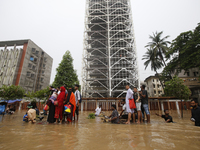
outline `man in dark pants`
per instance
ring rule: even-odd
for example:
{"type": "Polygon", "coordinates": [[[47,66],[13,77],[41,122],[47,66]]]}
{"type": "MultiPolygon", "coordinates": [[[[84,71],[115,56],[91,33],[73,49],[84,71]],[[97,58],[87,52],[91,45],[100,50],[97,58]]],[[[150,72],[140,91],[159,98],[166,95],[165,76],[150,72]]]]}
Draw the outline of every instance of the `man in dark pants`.
{"type": "MultiPolygon", "coordinates": [[[[75,94],[76,106],[76,111],[75,112],[77,116],[77,122],[79,118],[78,119],[79,115],[79,111],[80,97],[80,93],[78,89],[79,89],[79,85],[75,85],[75,92],[74,96],[75,94]]],[[[75,120],[75,115],[74,117],[74,122],[75,120]]]]}
{"type": "Polygon", "coordinates": [[[191,113],[191,121],[194,122],[195,122],[195,126],[200,126],[200,107],[198,105],[197,99],[193,99],[192,101],[191,99],[191,108],[192,106],[191,113]]]}
{"type": "Polygon", "coordinates": [[[150,123],[150,114],[148,104],[148,95],[146,90],[145,89],[145,85],[142,85],[141,88],[142,91],[140,93],[142,100],[142,105],[146,114],[147,119],[147,123],[150,123]]]}

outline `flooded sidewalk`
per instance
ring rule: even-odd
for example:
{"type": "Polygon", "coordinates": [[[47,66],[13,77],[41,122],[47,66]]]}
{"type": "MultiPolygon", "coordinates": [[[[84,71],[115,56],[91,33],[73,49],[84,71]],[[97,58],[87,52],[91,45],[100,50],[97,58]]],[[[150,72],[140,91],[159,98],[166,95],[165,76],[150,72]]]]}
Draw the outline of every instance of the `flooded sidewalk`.
{"type": "MultiPolygon", "coordinates": [[[[80,121],[72,124],[73,125],[65,124],[46,124],[46,118],[42,121],[35,124],[31,124],[23,122],[22,119],[25,112],[20,110],[13,115],[0,116],[0,149],[5,150],[11,150],[41,149],[46,150],[55,149],[60,150],[64,149],[85,150],[132,150],[155,150],[172,149],[181,150],[196,149],[200,149],[200,127],[195,127],[193,123],[190,120],[190,110],[184,112],[184,117],[185,118],[181,119],[176,111],[171,112],[170,115],[172,116],[175,123],[164,123],[164,119],[154,115],[156,111],[151,111],[151,124],[130,124],[132,125],[117,124],[103,123],[100,117],[96,117],[95,119],[87,119],[87,117],[90,112],[80,112],[80,121]]],[[[109,115],[110,111],[105,113],[109,115]]]]}

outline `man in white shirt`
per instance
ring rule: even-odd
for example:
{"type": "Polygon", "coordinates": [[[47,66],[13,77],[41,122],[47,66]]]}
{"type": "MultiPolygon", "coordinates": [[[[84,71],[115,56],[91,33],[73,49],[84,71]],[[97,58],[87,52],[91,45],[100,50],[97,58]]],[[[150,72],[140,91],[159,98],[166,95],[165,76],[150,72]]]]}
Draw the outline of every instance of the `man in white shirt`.
{"type": "Polygon", "coordinates": [[[127,94],[126,95],[126,111],[128,114],[128,122],[127,120],[126,124],[130,124],[131,116],[133,113],[133,124],[134,122],[134,117],[135,119],[134,114],[134,109],[130,109],[129,103],[129,99],[133,99],[133,94],[134,94],[132,90],[131,90],[129,85],[126,85],[127,94]]]}
{"type": "MultiPolygon", "coordinates": [[[[80,93],[78,89],[79,89],[79,85],[75,85],[75,94],[74,92],[76,103],[76,111],[75,112],[77,116],[77,120],[78,122],[79,111],[80,97],[80,93]]],[[[74,119],[75,121],[75,117],[74,115],[74,119]]]]}
{"type": "Polygon", "coordinates": [[[95,116],[99,116],[101,112],[101,109],[102,105],[98,105],[100,106],[96,108],[95,111],[95,116]]]}

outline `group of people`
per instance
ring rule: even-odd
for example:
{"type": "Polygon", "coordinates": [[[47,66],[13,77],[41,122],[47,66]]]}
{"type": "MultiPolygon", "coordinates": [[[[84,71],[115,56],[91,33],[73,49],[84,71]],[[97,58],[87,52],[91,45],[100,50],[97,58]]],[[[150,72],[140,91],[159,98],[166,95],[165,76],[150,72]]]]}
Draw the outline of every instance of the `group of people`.
{"type": "MultiPolygon", "coordinates": [[[[77,116],[77,120],[78,122],[79,112],[79,107],[81,100],[81,96],[79,90],[79,85],[75,85],[75,93],[73,93],[73,89],[72,88],[66,89],[66,86],[57,87],[57,89],[56,89],[52,86],[49,87],[49,95],[45,108],[47,105],[49,114],[48,112],[47,122],[50,123],[65,123],[67,119],[68,124],[69,123],[71,123],[74,118],[75,121],[75,113],[77,116]],[[66,112],[65,106],[67,106],[70,110],[66,112]]],[[[39,110],[38,110],[35,102],[31,102],[27,107],[27,113],[24,115],[23,120],[24,121],[28,122],[35,123],[37,118],[38,118],[41,120],[45,117],[39,117],[39,110]]]]}
{"type": "Polygon", "coordinates": [[[75,121],[75,113],[77,116],[77,120],[78,122],[79,112],[79,106],[81,98],[81,96],[79,90],[79,85],[75,85],[75,93],[73,93],[73,89],[72,88],[66,89],[66,86],[58,87],[56,90],[55,88],[51,86],[50,89],[50,93],[49,98],[47,102],[47,104],[49,107],[49,112],[47,120],[47,122],[52,123],[57,122],[55,123],[63,122],[63,123],[67,120],[68,123],[71,123],[74,118],[75,121]],[[69,107],[70,111],[70,113],[65,113],[65,105],[66,105],[69,107]]]}
{"type": "MultiPolygon", "coordinates": [[[[113,111],[111,115],[108,117],[112,119],[107,120],[110,121],[112,123],[119,123],[119,119],[127,119],[127,120],[126,124],[130,124],[131,119],[131,117],[134,124],[136,121],[136,117],[135,113],[137,113],[137,123],[142,123],[144,119],[144,112],[145,112],[147,120],[147,123],[150,123],[150,114],[148,104],[148,95],[146,90],[145,89],[145,85],[142,85],[141,87],[141,91],[138,91],[138,90],[135,86],[132,91],[129,85],[126,85],[127,94],[126,95],[126,99],[124,99],[121,101],[122,107],[122,111],[119,115],[115,105],[112,105],[111,108],[113,111]],[[133,101],[134,103],[135,107],[130,106],[130,101],[133,101]]],[[[97,116],[100,114],[101,110],[101,105],[98,106],[100,107],[97,107],[95,111],[96,111],[95,115],[97,116]]]]}
{"type": "MultiPolygon", "coordinates": [[[[121,102],[122,106],[123,104],[122,111],[119,115],[115,105],[111,105],[113,106],[111,107],[113,111],[111,115],[108,117],[111,119],[107,120],[112,123],[119,123],[120,118],[123,119],[127,119],[127,120],[126,124],[130,124],[130,121],[132,117],[132,122],[135,123],[137,118],[137,123],[142,123],[144,120],[144,112],[145,112],[147,120],[147,123],[150,123],[150,114],[148,104],[148,95],[146,90],[145,89],[145,85],[142,85],[141,87],[141,91],[138,92],[137,88],[135,86],[132,92],[129,85],[126,85],[127,92],[126,97],[126,99],[123,99],[121,102]],[[130,101],[132,101],[134,100],[136,106],[135,108],[131,108],[130,103],[130,101]],[[137,117],[136,116],[135,114],[137,114],[137,117]]],[[[190,120],[195,123],[195,126],[200,126],[200,106],[199,108],[197,99],[192,99],[191,102],[191,118],[190,120]]],[[[172,116],[169,115],[169,110],[164,110],[164,115],[160,115],[157,113],[154,114],[164,119],[166,123],[170,123],[174,121],[173,120],[172,116]]],[[[95,116],[96,115],[100,114],[101,110],[101,105],[95,110],[96,112],[95,116]]]]}
{"type": "Polygon", "coordinates": [[[136,120],[135,113],[136,111],[137,113],[137,123],[142,123],[143,121],[144,116],[144,112],[145,112],[147,120],[147,123],[150,123],[150,114],[148,104],[148,94],[146,90],[145,89],[145,85],[142,85],[141,87],[141,91],[138,91],[137,87],[134,87],[132,91],[129,85],[126,85],[127,94],[126,95],[126,99],[122,102],[124,106],[123,105],[123,110],[120,114],[120,115],[122,118],[126,118],[126,115],[128,120],[127,120],[126,124],[130,124],[131,119],[131,117],[134,124],[136,120]],[[130,104],[131,101],[134,101],[135,107],[131,107],[130,104]],[[124,116],[123,114],[124,112],[124,116]]]}
{"type": "MultiPolygon", "coordinates": [[[[67,120],[68,123],[71,123],[74,118],[75,121],[75,113],[77,116],[77,120],[78,122],[79,112],[79,107],[81,100],[81,95],[78,89],[79,89],[79,85],[75,85],[74,90],[75,88],[75,90],[74,94],[72,88],[67,89],[66,91],[66,86],[58,87],[56,90],[55,88],[51,86],[50,88],[50,92],[49,97],[46,104],[49,106],[49,111],[48,115],[47,122],[52,123],[57,122],[55,123],[64,122],[67,120]],[[65,113],[65,108],[66,104],[68,107],[69,105],[70,113],[65,113]]],[[[143,123],[145,119],[144,120],[145,116],[146,113],[147,123],[150,123],[150,113],[148,103],[148,95],[144,85],[141,86],[141,91],[139,91],[135,86],[132,91],[130,87],[131,86],[127,85],[126,86],[127,91],[126,98],[121,101],[122,106],[123,104],[121,113],[119,114],[116,108],[116,105],[112,105],[111,108],[113,112],[110,116],[108,116],[109,120],[108,121],[112,123],[119,123],[121,118],[122,119],[126,119],[126,124],[130,124],[131,119],[132,117],[132,122],[135,123],[137,118],[137,123],[143,123]],[[132,106],[131,101],[134,101],[135,107],[132,106]]],[[[36,118],[42,119],[44,118],[39,117],[39,111],[37,108],[36,103],[32,103],[28,105],[28,110],[23,120],[25,121],[29,121],[33,123],[36,122],[36,118]]],[[[200,108],[198,105],[197,99],[192,99],[191,102],[191,118],[190,120],[194,122],[196,126],[200,126],[200,108]]],[[[165,121],[167,123],[173,122],[172,116],[169,115],[169,111],[168,110],[164,110],[165,115],[160,115],[156,113],[156,115],[162,117],[165,121]]],[[[95,116],[99,116],[101,113],[101,109],[102,105],[98,105],[100,106],[95,109],[95,116]]]]}

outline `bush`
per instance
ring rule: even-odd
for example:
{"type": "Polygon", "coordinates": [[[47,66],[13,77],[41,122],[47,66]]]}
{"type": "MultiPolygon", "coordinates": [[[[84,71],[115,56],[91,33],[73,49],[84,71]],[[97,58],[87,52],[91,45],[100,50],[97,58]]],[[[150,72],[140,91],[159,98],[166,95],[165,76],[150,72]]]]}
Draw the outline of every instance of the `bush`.
{"type": "Polygon", "coordinates": [[[90,113],[88,116],[88,119],[95,119],[95,114],[94,113],[90,113]]]}

